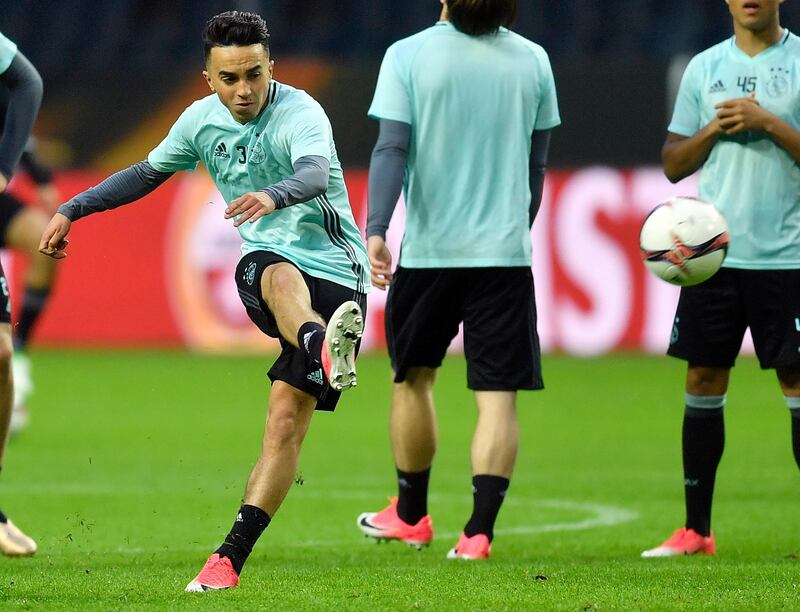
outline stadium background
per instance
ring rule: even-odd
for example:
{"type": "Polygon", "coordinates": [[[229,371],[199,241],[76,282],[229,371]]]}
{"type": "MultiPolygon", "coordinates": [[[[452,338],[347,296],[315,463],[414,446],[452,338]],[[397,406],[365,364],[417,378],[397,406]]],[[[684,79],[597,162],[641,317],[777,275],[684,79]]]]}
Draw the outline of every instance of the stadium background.
{"type": "MultiPolygon", "coordinates": [[[[657,165],[676,83],[688,56],[730,34],[725,2],[626,0],[532,0],[521,3],[516,30],[542,44],[551,55],[558,87],[563,125],[555,131],[543,207],[534,229],[535,266],[543,348],[585,355],[620,349],[663,351],[677,292],[647,276],[638,260],[636,232],[647,210],[670,194],[694,192],[694,178],[674,187],[664,179],[657,165]]],[[[230,8],[260,11],[270,23],[277,79],[307,89],[329,112],[357,218],[363,227],[367,166],[377,127],[365,117],[384,49],[393,41],[435,22],[439,8],[437,0],[237,1],[39,1],[5,0],[0,15],[0,27],[38,67],[45,81],[45,98],[36,131],[43,156],[58,169],[57,182],[64,199],[146,155],[189,102],[208,93],[201,71],[200,31],[208,16],[230,8]]],[[[35,340],[41,346],[186,346],[206,350],[261,350],[271,346],[246,320],[230,274],[238,256],[238,235],[221,216],[223,205],[206,174],[181,173],[143,201],[108,215],[97,215],[74,226],[72,254],[62,267],[51,307],[41,321],[35,340]]],[[[367,347],[382,346],[382,292],[372,292],[367,347]]],[[[14,286],[18,286],[23,264],[20,257],[3,253],[14,286]]],[[[786,3],[782,20],[791,28],[800,14],[800,4],[786,3]]],[[[402,223],[401,206],[389,237],[396,254],[402,223]]],[[[12,187],[24,196],[31,187],[21,176],[12,187]]]]}

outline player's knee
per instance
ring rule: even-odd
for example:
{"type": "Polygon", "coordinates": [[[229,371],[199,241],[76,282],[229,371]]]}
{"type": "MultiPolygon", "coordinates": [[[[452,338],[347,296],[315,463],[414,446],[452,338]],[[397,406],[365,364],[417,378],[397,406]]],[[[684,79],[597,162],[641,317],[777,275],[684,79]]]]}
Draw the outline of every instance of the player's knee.
{"type": "Polygon", "coordinates": [[[686,388],[687,393],[696,396],[719,396],[726,394],[729,375],[729,370],[716,368],[696,367],[690,367],[687,372],[686,388]]]}
{"type": "Polygon", "coordinates": [[[403,382],[397,383],[397,387],[410,392],[426,392],[431,390],[435,381],[437,371],[433,368],[421,367],[413,367],[407,369],[403,382]]]}
{"type": "Polygon", "coordinates": [[[267,268],[262,278],[262,285],[268,294],[273,295],[277,293],[283,293],[293,291],[297,284],[299,273],[295,267],[290,264],[284,263],[278,263],[267,268]]]}
{"type": "Polygon", "coordinates": [[[785,395],[796,396],[800,396],[800,368],[793,367],[791,368],[778,368],[776,371],[777,376],[782,389],[785,395]]]}
{"type": "Polygon", "coordinates": [[[292,445],[299,447],[303,437],[302,433],[306,429],[301,426],[299,416],[288,411],[282,411],[270,415],[267,426],[266,445],[272,448],[286,447],[292,445]]]}

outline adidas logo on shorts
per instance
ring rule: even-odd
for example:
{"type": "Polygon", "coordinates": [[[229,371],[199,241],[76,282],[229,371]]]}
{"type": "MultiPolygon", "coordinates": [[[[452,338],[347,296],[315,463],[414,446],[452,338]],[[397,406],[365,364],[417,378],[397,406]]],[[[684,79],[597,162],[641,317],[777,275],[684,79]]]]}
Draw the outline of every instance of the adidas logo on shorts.
{"type": "Polygon", "coordinates": [[[322,372],[321,368],[307,375],[307,379],[319,385],[323,385],[324,381],[322,372]]]}

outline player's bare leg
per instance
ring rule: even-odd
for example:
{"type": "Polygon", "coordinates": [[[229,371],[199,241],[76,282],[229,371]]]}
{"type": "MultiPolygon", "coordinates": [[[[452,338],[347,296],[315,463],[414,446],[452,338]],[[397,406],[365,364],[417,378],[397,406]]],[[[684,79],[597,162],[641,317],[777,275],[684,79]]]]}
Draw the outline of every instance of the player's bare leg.
{"type": "Polygon", "coordinates": [[[711,527],[711,513],[716,472],[724,450],[724,407],[730,372],[728,368],[707,367],[690,364],[687,369],[686,384],[686,405],[683,423],[682,442],[686,520],[684,527],[676,530],[671,537],[658,546],[641,553],[644,558],[658,558],[689,554],[715,554],[716,547],[711,527]]]}
{"type": "MultiPolygon", "coordinates": [[[[13,398],[13,378],[11,366],[13,348],[10,325],[3,322],[0,326],[0,466],[2,465],[8,437],[13,398]]],[[[29,556],[34,554],[37,549],[36,543],[16,527],[4,514],[0,511],[0,553],[11,556],[29,556]]]]}
{"type": "Polygon", "coordinates": [[[490,555],[495,521],[505,496],[515,466],[519,444],[519,425],[516,407],[516,391],[477,391],[475,395],[478,411],[478,418],[471,446],[474,503],[472,514],[456,546],[448,552],[448,558],[473,560],[486,558],[490,555]]]}
{"type": "Polygon", "coordinates": [[[296,475],[301,447],[309,426],[317,402],[316,398],[278,380],[272,386],[261,454],[249,477],[243,502],[236,520],[225,541],[209,559],[199,574],[186,588],[189,593],[230,588],[238,585],[240,572],[255,543],[266,528],[284,500],[296,475]]]}
{"type": "Polygon", "coordinates": [[[247,485],[244,502],[262,509],[271,517],[277,512],[296,476],[301,447],[313,415],[317,399],[281,381],[275,381],[271,390],[261,456],[251,472],[247,485]]]}
{"type": "Polygon", "coordinates": [[[798,467],[800,467],[800,368],[796,367],[790,368],[778,368],[776,372],[783,395],[791,416],[792,438],[793,453],[798,467]]]}
{"type": "Polygon", "coordinates": [[[437,427],[433,394],[433,387],[436,376],[436,370],[431,368],[409,368],[404,381],[393,385],[392,407],[390,423],[391,446],[396,467],[405,472],[419,472],[431,467],[437,447],[437,427]]]}
{"type": "MultiPolygon", "coordinates": [[[[225,541],[209,559],[199,574],[186,588],[189,593],[237,587],[241,570],[254,545],[281,505],[296,475],[301,447],[318,401],[316,397],[277,379],[272,385],[261,456],[251,472],[244,499],[235,522],[225,541]]],[[[337,380],[336,373],[343,363],[352,376],[347,386],[355,386],[355,347],[364,327],[358,303],[345,301],[332,315],[327,327],[322,317],[312,309],[309,290],[301,273],[291,264],[279,263],[266,267],[261,278],[261,294],[276,322],[281,336],[293,346],[306,352],[306,363],[322,370],[334,385],[337,380]],[[334,345],[329,352],[326,346],[330,338],[334,345]]]]}
{"type": "Polygon", "coordinates": [[[312,309],[310,293],[302,275],[296,267],[288,263],[279,263],[268,266],[261,277],[261,288],[264,299],[276,319],[281,336],[294,346],[300,348],[297,338],[298,331],[302,325],[308,322],[314,322],[323,327],[327,324],[319,314],[312,309]]]}
{"type": "Polygon", "coordinates": [[[41,254],[38,250],[40,238],[48,224],[48,218],[42,211],[27,207],[14,217],[8,227],[4,242],[11,248],[25,252],[28,257],[28,262],[25,286],[19,320],[15,329],[15,352],[13,363],[15,383],[15,392],[11,425],[12,432],[18,431],[26,426],[28,418],[26,402],[33,389],[29,358],[26,353],[27,344],[32,330],[45,306],[56,275],[56,260],[41,254]]]}
{"type": "Polygon", "coordinates": [[[393,389],[390,433],[393,455],[398,476],[398,497],[390,500],[389,506],[378,512],[364,512],[357,518],[357,524],[363,533],[378,540],[399,540],[418,548],[427,544],[433,539],[433,525],[427,510],[427,499],[430,470],[437,447],[437,428],[433,394],[433,387],[436,375],[436,369],[419,367],[409,369],[403,382],[393,384],[393,389]]]}

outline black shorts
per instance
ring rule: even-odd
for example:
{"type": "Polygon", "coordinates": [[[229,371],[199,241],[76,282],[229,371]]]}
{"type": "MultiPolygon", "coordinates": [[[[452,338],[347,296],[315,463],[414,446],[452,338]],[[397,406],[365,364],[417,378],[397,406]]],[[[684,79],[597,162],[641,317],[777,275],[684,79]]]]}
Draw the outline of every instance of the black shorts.
{"type": "Polygon", "coordinates": [[[25,209],[25,205],[18,199],[7,192],[2,192],[0,195],[0,248],[6,246],[5,240],[9,225],[17,215],[25,209]]]}
{"type": "MultiPolygon", "coordinates": [[[[239,294],[249,317],[263,333],[279,339],[282,351],[268,373],[270,381],[280,380],[317,398],[317,410],[334,411],[340,395],[325,382],[320,384],[317,372],[320,366],[309,364],[304,351],[296,348],[280,335],[277,323],[261,294],[260,279],[265,269],[271,265],[283,262],[296,265],[289,260],[277,254],[266,251],[255,251],[244,256],[237,265],[236,281],[239,294]]],[[[358,303],[366,318],[366,295],[332,282],[311,276],[298,269],[302,275],[310,292],[312,308],[327,320],[344,301],[352,300],[358,303]]]]}
{"type": "Polygon", "coordinates": [[[440,366],[450,343],[457,334],[460,322],[464,322],[464,350],[467,363],[468,388],[478,391],[506,391],[542,389],[540,349],[536,325],[535,295],[531,269],[526,267],[460,268],[413,269],[397,267],[387,298],[385,323],[388,347],[396,382],[403,382],[409,368],[418,367],[436,368],[440,366]]]}
{"type": "Polygon", "coordinates": [[[673,325],[668,354],[686,360],[692,365],[719,368],[732,368],[740,350],[746,327],[750,328],[756,353],[762,369],[800,366],[800,270],[751,270],[722,268],[718,273],[700,285],[682,288],[673,325]]]}
{"type": "Polygon", "coordinates": [[[11,307],[8,284],[2,267],[2,263],[0,261],[0,323],[11,323],[11,307]]]}

